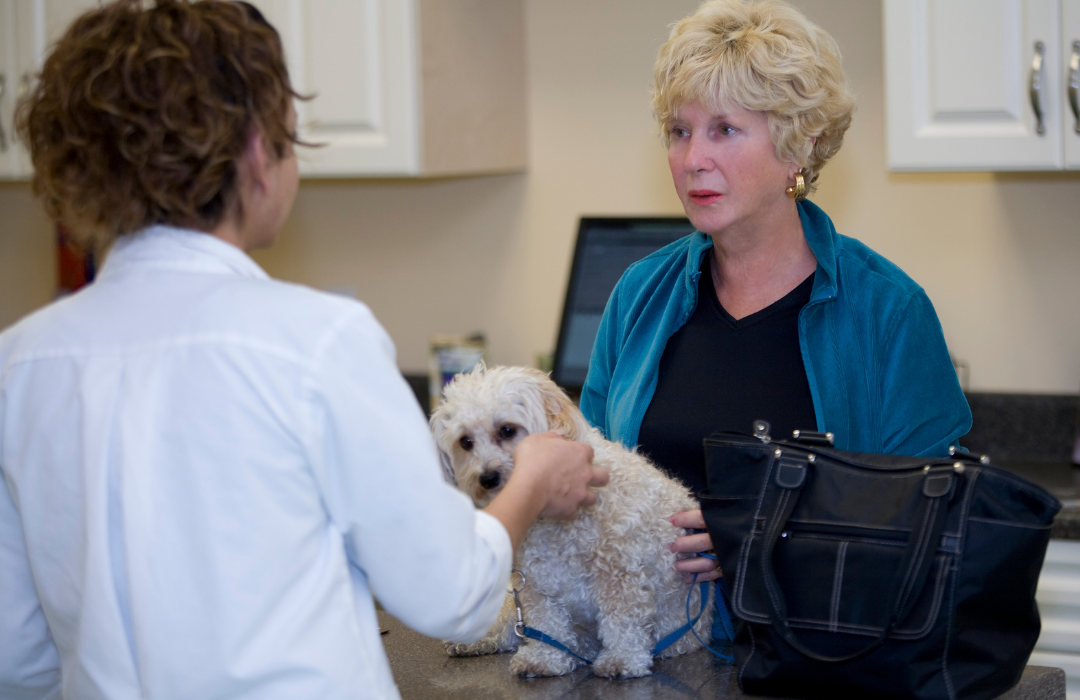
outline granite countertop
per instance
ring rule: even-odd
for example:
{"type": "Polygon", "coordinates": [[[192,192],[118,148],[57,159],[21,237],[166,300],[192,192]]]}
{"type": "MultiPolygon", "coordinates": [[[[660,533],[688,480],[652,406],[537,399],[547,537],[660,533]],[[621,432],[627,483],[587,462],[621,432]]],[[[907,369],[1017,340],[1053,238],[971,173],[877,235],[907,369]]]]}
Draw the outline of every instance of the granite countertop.
{"type": "Polygon", "coordinates": [[[1034,461],[1030,460],[1008,460],[999,462],[995,461],[993,465],[1015,473],[1041,486],[1061,501],[1063,508],[1056,517],[1051,532],[1051,538],[1068,539],[1080,539],[1080,469],[1069,462],[1034,461]]]}
{"type": "MultiPolygon", "coordinates": [[[[596,677],[585,667],[563,677],[524,679],[513,676],[508,669],[511,654],[461,658],[448,657],[441,642],[411,630],[385,611],[379,611],[379,623],[387,632],[382,638],[394,677],[404,700],[435,698],[439,700],[583,700],[624,698],[638,700],[694,699],[727,700],[757,698],[743,694],[738,688],[736,666],[702,650],[678,657],[658,660],[651,676],[639,679],[616,681],[596,677]]],[[[1062,669],[1028,666],[1017,686],[1001,696],[999,700],[1065,700],[1065,677],[1062,669]]]]}
{"type": "Polygon", "coordinates": [[[973,453],[988,455],[993,465],[1016,473],[1043,487],[1062,502],[1063,508],[1055,520],[1051,534],[1053,538],[1080,539],[1080,468],[1073,465],[1074,449],[1080,429],[1080,399],[1074,394],[1029,394],[968,392],[967,397],[973,418],[972,430],[959,442],[973,453]]]}

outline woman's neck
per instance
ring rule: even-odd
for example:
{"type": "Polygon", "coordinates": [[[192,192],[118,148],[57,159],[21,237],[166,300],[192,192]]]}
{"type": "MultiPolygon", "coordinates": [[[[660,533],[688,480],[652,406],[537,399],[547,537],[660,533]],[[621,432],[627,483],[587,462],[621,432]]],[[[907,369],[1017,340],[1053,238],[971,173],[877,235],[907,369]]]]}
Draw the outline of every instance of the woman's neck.
{"type": "Polygon", "coordinates": [[[778,216],[751,229],[729,230],[713,234],[713,258],[710,267],[718,299],[725,310],[736,319],[746,317],[769,306],[784,297],[809,276],[816,269],[817,262],[805,238],[797,209],[791,208],[792,215],[778,216]]]}

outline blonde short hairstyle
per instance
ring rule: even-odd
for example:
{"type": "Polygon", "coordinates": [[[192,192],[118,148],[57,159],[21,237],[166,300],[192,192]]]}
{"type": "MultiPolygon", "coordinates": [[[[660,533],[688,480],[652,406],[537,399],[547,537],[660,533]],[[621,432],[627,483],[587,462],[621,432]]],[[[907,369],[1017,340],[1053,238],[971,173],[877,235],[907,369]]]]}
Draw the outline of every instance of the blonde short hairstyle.
{"type": "Polygon", "coordinates": [[[659,53],[654,72],[653,107],[666,146],[669,142],[668,121],[675,117],[680,106],[696,101],[716,112],[733,103],[746,110],[767,112],[771,137],[780,160],[803,166],[809,191],[814,191],[820,169],[839,149],[854,112],[854,99],[842,69],[839,49],[835,39],[783,0],[708,0],[696,12],[677,23],[659,53]]]}

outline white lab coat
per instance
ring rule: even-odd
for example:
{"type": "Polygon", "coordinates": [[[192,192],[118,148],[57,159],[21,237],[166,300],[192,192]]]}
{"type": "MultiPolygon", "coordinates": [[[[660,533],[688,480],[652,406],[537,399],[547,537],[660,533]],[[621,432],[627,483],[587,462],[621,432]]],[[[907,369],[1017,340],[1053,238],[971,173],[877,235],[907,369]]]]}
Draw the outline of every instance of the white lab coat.
{"type": "Polygon", "coordinates": [[[427,635],[464,640],[477,639],[497,617],[513,553],[504,527],[444,482],[423,414],[395,365],[393,344],[364,304],[271,279],[242,251],[205,233],[158,226],[118,241],[93,285],[22,320],[0,337],[0,698],[154,699],[397,698],[381,642],[371,593],[397,618],[427,635]]]}

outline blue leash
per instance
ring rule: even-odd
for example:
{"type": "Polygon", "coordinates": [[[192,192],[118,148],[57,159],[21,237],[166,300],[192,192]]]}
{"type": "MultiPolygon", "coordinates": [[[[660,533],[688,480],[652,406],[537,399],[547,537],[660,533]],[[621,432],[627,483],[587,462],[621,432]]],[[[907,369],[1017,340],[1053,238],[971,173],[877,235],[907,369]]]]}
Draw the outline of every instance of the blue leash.
{"type": "MultiPolygon", "coordinates": [[[[651,651],[652,656],[656,656],[668,648],[689,631],[709,651],[720,658],[731,661],[732,657],[719,653],[704,643],[693,628],[700,618],[708,601],[708,581],[703,581],[699,584],[700,602],[698,614],[691,619],[690,604],[693,586],[697,578],[695,574],[686,602],[687,622],[658,642],[651,651]]],[[[518,618],[514,632],[520,638],[527,638],[536,640],[558,649],[589,665],[594,662],[569,649],[565,644],[539,630],[525,625],[523,619],[522,610],[518,596],[521,588],[513,587],[508,592],[513,595],[518,618]]],[[[721,586],[716,585],[717,596],[715,603],[723,631],[728,641],[735,639],[731,621],[721,586]]],[[[523,588],[525,580],[520,571],[514,570],[522,579],[521,584],[523,588]]],[[[702,554],[707,557],[715,560],[714,555],[702,554]]]]}
{"type": "MultiPolygon", "coordinates": [[[[734,642],[734,631],[725,590],[721,582],[717,581],[715,585],[716,596],[715,605],[717,616],[713,626],[713,642],[718,639],[718,632],[722,632],[724,641],[734,642]],[[720,622],[720,630],[717,629],[716,621],[720,622]]],[[[703,642],[695,630],[691,627],[691,631],[702,646],[717,657],[729,661],[734,661],[733,657],[719,652],[703,642]]],[[[699,554],[716,562],[716,556],[705,553],[699,554]]],[[[688,619],[690,598],[688,594],[686,606],[688,619]]],[[[696,573],[694,578],[696,582],[696,573]]]]}

